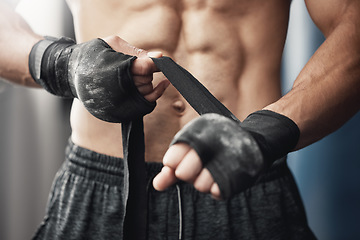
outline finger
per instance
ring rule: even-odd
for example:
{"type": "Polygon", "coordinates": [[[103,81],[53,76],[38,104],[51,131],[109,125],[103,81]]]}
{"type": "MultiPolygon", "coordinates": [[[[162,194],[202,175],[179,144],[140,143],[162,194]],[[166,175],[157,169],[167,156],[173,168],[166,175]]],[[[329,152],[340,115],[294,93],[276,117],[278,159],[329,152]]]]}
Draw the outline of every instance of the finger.
{"type": "Polygon", "coordinates": [[[181,162],[178,165],[175,171],[175,174],[177,178],[183,180],[183,181],[192,182],[197,178],[200,173],[202,169],[202,163],[199,156],[198,155],[194,149],[191,149],[185,156],[181,162]]]}
{"type": "MultiPolygon", "coordinates": [[[[139,48],[137,48],[133,46],[124,40],[117,36],[111,36],[103,39],[104,41],[108,43],[111,48],[116,51],[126,54],[134,56],[137,56],[138,58],[134,60],[134,61],[131,68],[133,76],[134,75],[148,75],[153,73],[159,71],[152,60],[151,59],[148,55],[149,52],[139,48]]],[[[153,52],[149,54],[152,55],[156,57],[161,56],[162,56],[162,52],[153,52]]]]}
{"type": "Polygon", "coordinates": [[[133,79],[135,86],[139,86],[144,85],[151,83],[153,79],[153,75],[152,74],[150,75],[133,75],[133,79]]]}
{"type": "Polygon", "coordinates": [[[159,70],[156,66],[155,64],[150,58],[146,57],[147,58],[139,58],[135,59],[131,67],[131,73],[134,75],[150,75],[154,73],[155,72],[159,72],[159,70]]]}
{"type": "Polygon", "coordinates": [[[162,53],[160,52],[145,52],[142,54],[136,59],[134,61],[132,65],[132,74],[135,75],[151,75],[155,72],[159,72],[160,71],[152,60],[151,58],[155,58],[162,57],[162,53]]]}
{"type": "Polygon", "coordinates": [[[148,94],[144,94],[144,98],[150,102],[154,102],[155,101],[162,96],[162,95],[170,84],[171,83],[167,80],[163,80],[149,93],[148,94]]]}
{"type": "Polygon", "coordinates": [[[145,96],[152,93],[153,91],[153,87],[152,83],[147,84],[143,85],[137,87],[137,88],[141,95],[145,96]]]}
{"type": "Polygon", "coordinates": [[[118,36],[109,36],[102,39],[115,51],[134,56],[136,56],[139,58],[146,58],[144,57],[150,58],[148,57],[155,58],[162,57],[162,52],[159,51],[149,52],[143,49],[135,47],[123,39],[118,36]]]}
{"type": "Polygon", "coordinates": [[[153,52],[148,52],[147,55],[147,57],[154,58],[159,58],[163,56],[162,52],[158,51],[151,51],[153,52]]]}
{"type": "Polygon", "coordinates": [[[209,193],[213,184],[214,184],[214,181],[211,174],[210,173],[206,168],[203,168],[198,176],[195,180],[193,184],[196,189],[201,192],[205,193],[209,193]]]}
{"type": "Polygon", "coordinates": [[[161,171],[153,180],[153,186],[156,190],[161,191],[162,191],[166,189],[177,182],[177,179],[175,175],[174,170],[169,167],[165,166],[164,166],[161,171]]]}
{"type": "Polygon", "coordinates": [[[217,183],[214,183],[211,187],[210,192],[213,198],[217,200],[222,200],[221,193],[219,187],[217,183]]]}
{"type": "Polygon", "coordinates": [[[180,162],[190,150],[191,149],[190,146],[184,143],[178,143],[173,145],[168,149],[163,158],[163,164],[173,169],[177,169],[176,168],[180,162]]]}
{"type": "Polygon", "coordinates": [[[118,36],[110,36],[102,39],[108,43],[111,48],[116,51],[119,52],[130,55],[139,57],[146,56],[148,52],[142,49],[133,46],[118,36]]]}

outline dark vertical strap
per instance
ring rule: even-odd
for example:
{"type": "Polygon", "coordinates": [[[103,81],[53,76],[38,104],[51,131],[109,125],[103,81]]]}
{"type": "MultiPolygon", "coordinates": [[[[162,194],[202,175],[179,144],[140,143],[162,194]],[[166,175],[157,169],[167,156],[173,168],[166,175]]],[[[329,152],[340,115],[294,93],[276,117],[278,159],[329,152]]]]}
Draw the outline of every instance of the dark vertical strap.
{"type": "MultiPolygon", "coordinates": [[[[125,182],[124,191],[126,202],[126,209],[124,225],[124,240],[141,240],[146,239],[147,231],[147,205],[146,182],[146,174],[144,156],[145,149],[144,142],[143,119],[136,119],[129,123],[122,123],[122,130],[125,167],[125,173],[129,173],[125,177],[125,182]]],[[[176,63],[169,57],[152,58],[157,67],[161,70],[168,79],[192,107],[201,115],[207,113],[217,113],[230,118],[236,121],[240,121],[219,101],[194,77],[186,70],[176,63]]]]}
{"type": "Polygon", "coordinates": [[[129,239],[130,240],[145,240],[147,231],[147,205],[146,182],[146,173],[144,157],[145,146],[144,145],[143,118],[137,119],[129,123],[122,123],[122,130],[125,168],[124,175],[125,179],[124,184],[124,197],[126,205],[126,209],[124,223],[124,227],[123,231],[125,240],[129,239]]]}

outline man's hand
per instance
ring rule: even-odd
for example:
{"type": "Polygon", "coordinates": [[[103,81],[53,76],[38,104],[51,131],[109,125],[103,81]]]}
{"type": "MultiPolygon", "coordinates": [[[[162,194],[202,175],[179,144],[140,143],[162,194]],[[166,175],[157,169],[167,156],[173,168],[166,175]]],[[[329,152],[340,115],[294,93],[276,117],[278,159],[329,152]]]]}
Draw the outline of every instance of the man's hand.
{"type": "Polygon", "coordinates": [[[202,192],[211,193],[214,198],[226,199],[252,186],[263,172],[277,159],[284,156],[295,147],[299,137],[299,129],[291,119],[277,113],[263,110],[249,115],[242,123],[218,114],[205,114],[198,118],[191,121],[175,135],[172,145],[166,153],[163,160],[164,167],[153,181],[154,188],[158,190],[164,190],[178,180],[182,180],[193,184],[195,188],[202,192]]]}
{"type": "Polygon", "coordinates": [[[155,101],[162,95],[169,83],[167,80],[163,80],[154,88],[152,84],[153,78],[153,73],[158,70],[150,57],[160,57],[162,53],[150,53],[132,46],[117,36],[113,36],[103,39],[94,39],[85,43],[76,44],[73,40],[65,38],[58,39],[48,38],[39,42],[32,48],[29,59],[29,66],[30,72],[35,81],[41,85],[44,89],[57,96],[78,98],[89,112],[94,116],[102,120],[110,122],[126,122],[143,116],[149,113],[154,109],[156,105],[155,101]]]}
{"type": "Polygon", "coordinates": [[[153,80],[153,73],[157,72],[159,71],[155,65],[151,58],[157,58],[162,57],[162,52],[149,52],[142,49],[137,48],[131,45],[127,42],[121,38],[117,36],[111,36],[103,39],[106,43],[107,42],[115,51],[134,56],[138,57],[134,61],[132,65],[131,71],[135,85],[140,93],[144,96],[144,98],[150,102],[156,101],[163,94],[167,87],[171,83],[166,79],[161,81],[154,87],[152,82],[153,80]]]}
{"type": "Polygon", "coordinates": [[[205,167],[204,169],[199,156],[194,149],[193,149],[188,145],[184,143],[179,143],[171,146],[168,150],[164,156],[163,161],[164,166],[159,174],[154,178],[153,183],[154,188],[159,191],[163,191],[175,183],[179,180],[185,181],[194,185],[197,190],[204,193],[211,193],[212,197],[216,199],[221,199],[220,190],[218,186],[214,181],[209,171],[205,167]]]}

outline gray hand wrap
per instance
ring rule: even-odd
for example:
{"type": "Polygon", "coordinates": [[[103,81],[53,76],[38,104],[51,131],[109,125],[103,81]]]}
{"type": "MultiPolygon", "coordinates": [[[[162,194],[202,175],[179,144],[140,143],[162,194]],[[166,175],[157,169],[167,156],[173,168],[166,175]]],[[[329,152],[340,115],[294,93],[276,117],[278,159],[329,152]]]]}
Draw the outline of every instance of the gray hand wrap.
{"type": "Polygon", "coordinates": [[[151,112],[155,107],[157,103],[147,101],[138,91],[133,81],[130,71],[131,66],[136,57],[123,54],[115,51],[104,41],[100,39],[96,39],[82,44],[76,44],[72,39],[62,38],[57,40],[52,39],[48,39],[41,41],[34,46],[30,54],[29,61],[30,72],[34,79],[49,92],[58,96],[67,97],[75,97],[79,99],[90,113],[99,119],[110,122],[126,122],[143,116],[151,112]]]}
{"type": "Polygon", "coordinates": [[[187,124],[182,130],[178,132],[171,144],[182,142],[189,144],[198,154],[201,159],[203,166],[209,170],[215,181],[219,186],[221,192],[222,198],[227,199],[233,195],[242,191],[249,187],[258,179],[259,175],[273,163],[273,161],[285,155],[295,147],[299,137],[299,130],[294,122],[286,117],[276,113],[268,111],[259,111],[252,114],[241,123],[217,114],[205,114],[187,124]]]}

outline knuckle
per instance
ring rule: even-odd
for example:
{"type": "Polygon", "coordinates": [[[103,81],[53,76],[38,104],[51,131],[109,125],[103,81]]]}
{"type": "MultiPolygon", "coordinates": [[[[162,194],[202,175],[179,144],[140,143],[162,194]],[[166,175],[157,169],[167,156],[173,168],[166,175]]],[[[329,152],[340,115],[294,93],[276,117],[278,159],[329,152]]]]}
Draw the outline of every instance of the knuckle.
{"type": "Polygon", "coordinates": [[[192,179],[190,175],[181,170],[178,170],[178,168],[175,172],[176,179],[177,178],[181,180],[189,182],[192,179]]]}
{"type": "Polygon", "coordinates": [[[136,76],[136,78],[134,76],[134,82],[135,80],[136,79],[136,83],[139,85],[141,85],[145,87],[152,86],[152,79],[150,77],[146,76],[136,76]]]}
{"type": "Polygon", "coordinates": [[[182,180],[186,180],[184,175],[183,172],[177,169],[175,172],[176,179],[177,178],[182,180]]]}
{"type": "Polygon", "coordinates": [[[139,48],[135,48],[137,55],[141,55],[145,54],[145,50],[139,48]]]}
{"type": "Polygon", "coordinates": [[[150,94],[153,90],[152,85],[146,85],[144,88],[145,95],[146,94],[150,94]]]}
{"type": "Polygon", "coordinates": [[[108,43],[113,45],[116,46],[120,45],[122,39],[118,36],[114,35],[109,37],[108,36],[107,41],[110,42],[108,43]]]}
{"type": "MultiPolygon", "coordinates": [[[[153,73],[152,68],[152,64],[148,61],[144,61],[142,70],[142,74],[145,75],[149,75],[153,73]]],[[[150,77],[152,78],[152,74],[150,77]]]]}
{"type": "Polygon", "coordinates": [[[144,59],[136,59],[136,65],[135,72],[138,76],[139,75],[147,76],[150,81],[151,81],[153,77],[152,75],[153,71],[152,72],[152,67],[151,63],[150,63],[144,59]]]}
{"type": "Polygon", "coordinates": [[[130,48],[133,55],[136,56],[141,56],[145,54],[145,50],[138,48],[134,46],[129,43],[128,42],[128,47],[130,48]]]}
{"type": "Polygon", "coordinates": [[[194,188],[201,192],[205,192],[203,193],[209,192],[209,190],[205,184],[201,183],[200,184],[197,180],[194,184],[194,188]]]}
{"type": "Polygon", "coordinates": [[[116,35],[112,35],[114,36],[110,36],[110,38],[112,41],[119,42],[120,41],[120,37],[116,35]]]}

